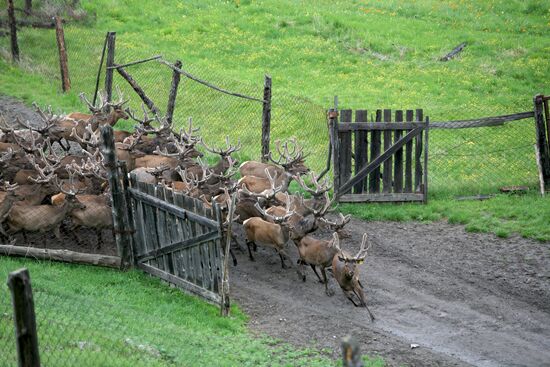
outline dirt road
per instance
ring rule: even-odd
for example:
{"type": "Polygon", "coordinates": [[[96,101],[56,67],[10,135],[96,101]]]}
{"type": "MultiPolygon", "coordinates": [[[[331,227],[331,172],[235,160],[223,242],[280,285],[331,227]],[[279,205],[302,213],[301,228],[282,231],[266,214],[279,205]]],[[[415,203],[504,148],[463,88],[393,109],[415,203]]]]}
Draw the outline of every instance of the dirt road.
{"type": "MultiPolygon", "coordinates": [[[[374,242],[362,271],[361,281],[366,285],[369,307],[378,319],[372,324],[365,309],[356,308],[346,299],[332,278],[331,285],[336,292],[330,299],[310,269],[305,284],[299,279],[295,269],[281,270],[279,258],[271,249],[259,248],[255,262],[250,262],[246,254],[237,252],[239,265],[231,269],[231,290],[234,298],[249,315],[251,329],[300,345],[332,349],[335,358],[340,355],[339,342],[344,335],[351,333],[359,339],[364,353],[383,357],[389,365],[432,366],[550,366],[550,246],[518,237],[500,239],[492,235],[467,233],[462,227],[439,223],[424,224],[411,223],[365,222],[354,220],[346,228],[351,237],[342,240],[344,247],[357,251],[363,231],[367,231],[374,242]],[[419,348],[411,349],[410,344],[418,344],[419,348]]],[[[291,257],[297,258],[297,251],[291,248],[291,257]]]]}

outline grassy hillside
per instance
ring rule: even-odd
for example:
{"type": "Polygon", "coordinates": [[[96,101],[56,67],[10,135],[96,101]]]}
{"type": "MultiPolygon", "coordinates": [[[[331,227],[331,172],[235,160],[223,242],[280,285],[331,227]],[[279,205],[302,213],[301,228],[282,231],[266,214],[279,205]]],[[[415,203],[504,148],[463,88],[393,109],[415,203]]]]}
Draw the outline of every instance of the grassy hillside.
{"type": "MultiPolygon", "coordinates": [[[[550,1],[330,1],[301,2],[291,1],[166,1],[144,2],[133,0],[84,1],[80,2],[88,15],[87,20],[66,26],[73,91],[65,97],[59,93],[59,80],[51,81],[58,71],[54,31],[26,29],[20,32],[23,70],[36,72],[29,75],[1,60],[0,92],[43,104],[51,104],[66,111],[83,108],[76,96],[81,91],[92,93],[105,31],[117,30],[117,62],[122,63],[157,54],[171,61],[181,59],[186,70],[225,88],[261,98],[264,73],[273,76],[273,138],[297,136],[311,154],[308,161],[316,171],[323,167],[327,148],[324,111],[338,94],[341,108],[423,108],[432,121],[473,118],[531,110],[533,94],[547,92],[550,69],[550,1]],[[464,40],[468,45],[457,58],[445,63],[437,60],[464,40]]],[[[536,213],[532,209],[542,203],[547,207],[548,198],[541,202],[535,193],[522,197],[499,196],[494,204],[458,203],[451,200],[454,196],[497,192],[500,186],[523,184],[536,190],[537,180],[533,149],[534,136],[532,120],[506,126],[465,131],[433,131],[430,140],[430,188],[432,203],[439,208],[435,217],[433,207],[403,206],[353,206],[351,210],[368,218],[404,219],[451,218],[459,217],[474,230],[478,230],[480,221],[489,224],[482,229],[506,235],[516,232],[544,240],[550,239],[550,229],[541,228],[535,218],[550,218],[548,210],[536,213]]],[[[217,93],[184,78],[176,110],[177,123],[183,125],[191,115],[209,143],[221,143],[226,134],[244,144],[239,159],[258,158],[259,152],[261,107],[258,103],[239,100],[217,93]]],[[[170,70],[155,63],[148,63],[128,69],[159,107],[164,110],[170,81],[170,70]]],[[[114,81],[131,95],[122,78],[114,81]]],[[[132,107],[140,106],[133,94],[132,107]]],[[[8,45],[5,37],[0,45],[8,45]]]]}
{"type": "MultiPolygon", "coordinates": [[[[141,272],[133,271],[126,273],[101,268],[0,257],[0,366],[16,365],[10,294],[5,282],[9,273],[24,266],[30,270],[35,303],[42,365],[115,366],[327,366],[336,364],[316,350],[295,349],[281,341],[265,338],[255,338],[248,334],[245,325],[246,317],[234,306],[231,318],[219,318],[219,309],[182,293],[141,272]]],[[[366,360],[366,366],[383,366],[380,360],[366,360]]]]}

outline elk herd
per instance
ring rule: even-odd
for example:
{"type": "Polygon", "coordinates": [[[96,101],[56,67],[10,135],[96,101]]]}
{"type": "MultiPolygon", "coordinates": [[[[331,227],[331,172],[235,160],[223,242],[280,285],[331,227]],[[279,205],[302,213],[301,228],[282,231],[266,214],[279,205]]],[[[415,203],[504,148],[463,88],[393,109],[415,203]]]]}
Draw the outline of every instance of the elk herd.
{"type": "MultiPolygon", "coordinates": [[[[306,282],[306,267],[310,267],[325,289],[326,295],[333,296],[327,275],[329,270],[349,300],[356,306],[367,307],[362,285],[359,279],[359,266],[368,254],[368,239],[365,233],[358,254],[352,255],[341,248],[339,234],[351,218],[340,214],[336,220],[326,218],[334,204],[329,195],[331,187],[327,179],[321,180],[306,166],[303,150],[294,139],[276,143],[276,151],[269,155],[269,163],[247,161],[239,165],[233,155],[241,148],[240,144],[233,145],[227,137],[223,147],[211,147],[203,139],[190,120],[185,128],[175,131],[164,116],[152,115],[143,107],[140,117],[126,107],[119,91],[119,101],[109,103],[102,94],[97,107],[80,94],[92,114],[75,113],[56,115],[50,108],[42,109],[35,105],[38,121],[7,120],[0,115],[0,179],[3,184],[0,190],[0,241],[10,240],[19,232],[27,244],[27,232],[51,232],[59,239],[63,230],[80,244],[77,228],[86,228],[96,232],[96,248],[101,246],[102,231],[112,227],[109,186],[100,146],[100,127],[106,125],[115,126],[120,119],[131,119],[136,122],[134,132],[115,130],[114,134],[117,159],[125,162],[129,173],[139,181],[157,184],[199,199],[210,208],[215,201],[226,213],[233,195],[235,199],[235,221],[241,224],[245,234],[248,256],[252,262],[258,246],[273,248],[279,256],[283,269],[293,265],[285,245],[290,241],[296,246],[299,257],[297,261],[299,278],[306,282]],[[333,233],[329,239],[318,238],[314,234],[320,227],[333,233]],[[217,163],[209,164],[202,152],[207,152],[219,157],[217,163]],[[292,195],[288,189],[294,180],[298,191],[292,195]]],[[[236,266],[236,257],[231,253],[236,266]]]]}

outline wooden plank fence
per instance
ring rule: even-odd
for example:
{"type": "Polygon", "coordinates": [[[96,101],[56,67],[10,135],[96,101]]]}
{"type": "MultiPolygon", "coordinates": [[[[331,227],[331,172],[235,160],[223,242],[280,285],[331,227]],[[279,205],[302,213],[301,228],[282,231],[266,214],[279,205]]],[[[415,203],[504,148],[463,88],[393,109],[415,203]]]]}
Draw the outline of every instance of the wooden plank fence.
{"type": "Polygon", "coordinates": [[[356,110],[354,119],[352,110],[346,109],[337,114],[334,110],[329,116],[330,121],[335,172],[334,184],[336,197],[342,202],[426,201],[427,189],[426,169],[428,122],[423,120],[423,109],[393,111],[388,109],[375,111],[375,117],[369,122],[367,110],[356,110]]]}
{"type": "Polygon", "coordinates": [[[175,285],[186,291],[199,296],[222,307],[222,313],[228,312],[224,308],[229,307],[228,298],[222,286],[226,264],[226,257],[222,250],[223,230],[221,210],[216,204],[213,208],[206,207],[201,201],[174,191],[168,187],[138,182],[135,175],[131,174],[129,192],[136,230],[134,234],[134,254],[136,266],[148,273],[175,285]]]}

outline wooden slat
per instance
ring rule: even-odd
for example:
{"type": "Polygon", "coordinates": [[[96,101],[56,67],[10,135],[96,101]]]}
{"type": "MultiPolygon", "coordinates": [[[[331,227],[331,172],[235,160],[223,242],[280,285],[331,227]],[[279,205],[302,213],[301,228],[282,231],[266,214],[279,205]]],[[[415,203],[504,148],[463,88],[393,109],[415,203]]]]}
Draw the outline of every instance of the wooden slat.
{"type": "MultiPolygon", "coordinates": [[[[167,214],[167,220],[169,239],[170,243],[175,243],[182,240],[180,233],[178,233],[178,229],[177,218],[171,214],[167,214]]],[[[169,256],[169,262],[171,263],[172,269],[171,273],[177,275],[177,252],[172,252],[169,256]]],[[[163,186],[165,200],[170,204],[174,204],[173,191],[165,186],[163,186]]]]}
{"type": "Polygon", "coordinates": [[[211,232],[209,233],[201,234],[200,236],[188,239],[171,244],[169,244],[161,248],[150,251],[138,257],[138,260],[145,261],[177,251],[182,250],[186,250],[217,238],[219,237],[217,232],[211,232]]]}
{"type": "MultiPolygon", "coordinates": [[[[394,188],[393,192],[397,193],[401,193],[403,190],[403,149],[399,149],[395,154],[394,165],[394,188]]],[[[395,113],[395,122],[403,122],[403,111],[398,109],[395,113]]],[[[396,143],[402,136],[403,130],[395,130],[394,135],[394,139],[396,143]]]]}
{"type": "MultiPolygon", "coordinates": [[[[339,128],[340,150],[341,153],[340,158],[340,173],[342,182],[346,182],[351,177],[352,171],[351,159],[352,157],[352,136],[350,131],[341,131],[339,128]]],[[[348,109],[340,111],[340,123],[345,122],[352,122],[352,110],[348,109]]]]}
{"type": "Polygon", "coordinates": [[[339,125],[339,130],[346,131],[352,131],[363,130],[367,131],[378,130],[382,131],[387,130],[393,130],[397,129],[408,130],[415,128],[419,126],[423,126],[424,122],[404,122],[400,123],[390,122],[391,123],[383,122],[358,122],[356,123],[343,123],[339,125]]]}
{"type": "Polygon", "coordinates": [[[340,147],[338,135],[338,131],[339,125],[337,115],[337,110],[331,109],[329,112],[329,121],[330,135],[332,151],[333,163],[333,167],[334,191],[335,195],[338,193],[341,180],[340,179],[340,167],[339,163],[340,159],[340,147]]]}
{"type": "MultiPolygon", "coordinates": [[[[404,191],[408,193],[413,192],[413,184],[412,165],[413,161],[412,157],[413,145],[413,141],[411,141],[406,144],[405,151],[405,187],[404,191]]],[[[413,121],[414,117],[414,110],[406,110],[406,121],[409,122],[413,121]]]]}
{"type": "Polygon", "coordinates": [[[425,134],[424,149],[424,162],[423,185],[423,194],[424,198],[423,202],[426,204],[427,203],[428,195],[428,146],[429,140],[428,142],[429,132],[429,117],[426,117],[426,126],[424,134],[425,134]]]}
{"type": "MultiPolygon", "coordinates": [[[[157,249],[160,247],[160,243],[158,235],[158,225],[157,227],[158,217],[156,211],[157,207],[148,205],[146,207],[149,211],[149,215],[147,219],[149,222],[150,228],[150,232],[148,233],[151,243],[152,249],[157,249]]],[[[155,192],[154,185],[150,184],[145,184],[145,191],[147,195],[154,198],[155,192]]],[[[156,267],[164,271],[164,264],[162,259],[151,259],[151,265],[156,267]]]]}
{"type": "MultiPolygon", "coordinates": [[[[364,130],[357,130],[354,135],[355,139],[354,153],[355,157],[355,175],[362,168],[366,165],[368,157],[367,158],[368,149],[367,132],[364,130]]],[[[368,117],[368,110],[356,110],[355,115],[355,121],[366,121],[368,117]]],[[[363,193],[365,187],[367,189],[366,181],[367,183],[367,176],[363,181],[354,186],[354,193],[363,193]]]]}
{"type": "MultiPolygon", "coordinates": [[[[166,214],[168,213],[158,207],[156,210],[156,220],[157,230],[159,245],[158,250],[171,243],[169,239],[166,234],[167,227],[166,218],[166,214]]],[[[170,269],[168,260],[166,256],[161,255],[158,260],[162,265],[162,269],[170,273],[173,273],[170,269]]],[[[160,200],[165,201],[164,194],[163,190],[157,185],[153,186],[154,190],[154,195],[160,200]]]]}
{"type": "MultiPolygon", "coordinates": [[[[189,255],[189,251],[178,251],[178,257],[182,264],[182,268],[180,268],[178,273],[180,277],[189,281],[193,283],[194,279],[190,270],[189,255]]],[[[187,239],[192,237],[189,222],[187,219],[178,218],[180,229],[183,233],[183,240],[187,239]]],[[[178,207],[183,208],[184,206],[184,196],[180,193],[174,193],[174,197],[175,203],[178,207]]]]}
{"type": "MultiPolygon", "coordinates": [[[[370,157],[369,162],[371,162],[375,159],[380,155],[381,147],[381,132],[376,130],[371,131],[371,136],[370,157]]],[[[380,168],[376,167],[370,175],[369,173],[369,193],[376,193],[380,192],[380,168]]],[[[382,115],[380,110],[376,110],[376,122],[381,122],[382,115]]]]}
{"type": "MultiPolygon", "coordinates": [[[[423,148],[423,137],[420,133],[415,140],[415,182],[414,184],[415,192],[422,192],[421,188],[422,178],[423,177],[422,170],[422,164],[421,159],[423,148]]],[[[416,109],[416,121],[423,121],[423,109],[416,109]]]]}
{"type": "MultiPolygon", "coordinates": [[[[383,166],[383,192],[388,193],[392,192],[392,179],[393,181],[392,172],[392,165],[393,157],[390,156],[384,161],[383,166]]],[[[386,130],[383,132],[384,146],[384,151],[386,151],[390,148],[393,143],[392,135],[392,130],[386,130]]],[[[390,109],[385,109],[383,117],[385,122],[391,122],[392,118],[390,109]]]]}
{"type": "Polygon", "coordinates": [[[181,289],[200,296],[206,300],[212,302],[217,305],[219,305],[221,298],[219,295],[208,290],[202,288],[190,282],[151,266],[144,264],[138,264],[138,267],[146,272],[177,286],[181,289]]]}
{"type": "Polygon", "coordinates": [[[364,176],[372,172],[377,168],[385,161],[391,157],[398,149],[402,148],[405,144],[416,136],[422,133],[423,129],[420,127],[413,130],[403,137],[397,142],[375,159],[371,161],[368,165],[361,169],[359,173],[348,181],[342,185],[342,192],[344,192],[350,188],[358,182],[364,178],[364,176]]]}
{"type": "MultiPolygon", "coordinates": [[[[141,200],[151,206],[158,207],[171,213],[185,220],[188,216],[192,220],[208,226],[212,228],[216,228],[217,222],[207,218],[202,217],[193,213],[184,201],[183,208],[178,206],[161,201],[156,198],[152,195],[149,195],[138,190],[130,188],[130,193],[136,197],[137,199],[141,200]]],[[[191,208],[193,203],[191,200],[191,208]]]]}
{"type": "Polygon", "coordinates": [[[417,193],[388,193],[386,194],[382,193],[376,194],[366,193],[361,194],[344,195],[339,198],[339,202],[422,202],[424,199],[424,195],[417,193]]]}

